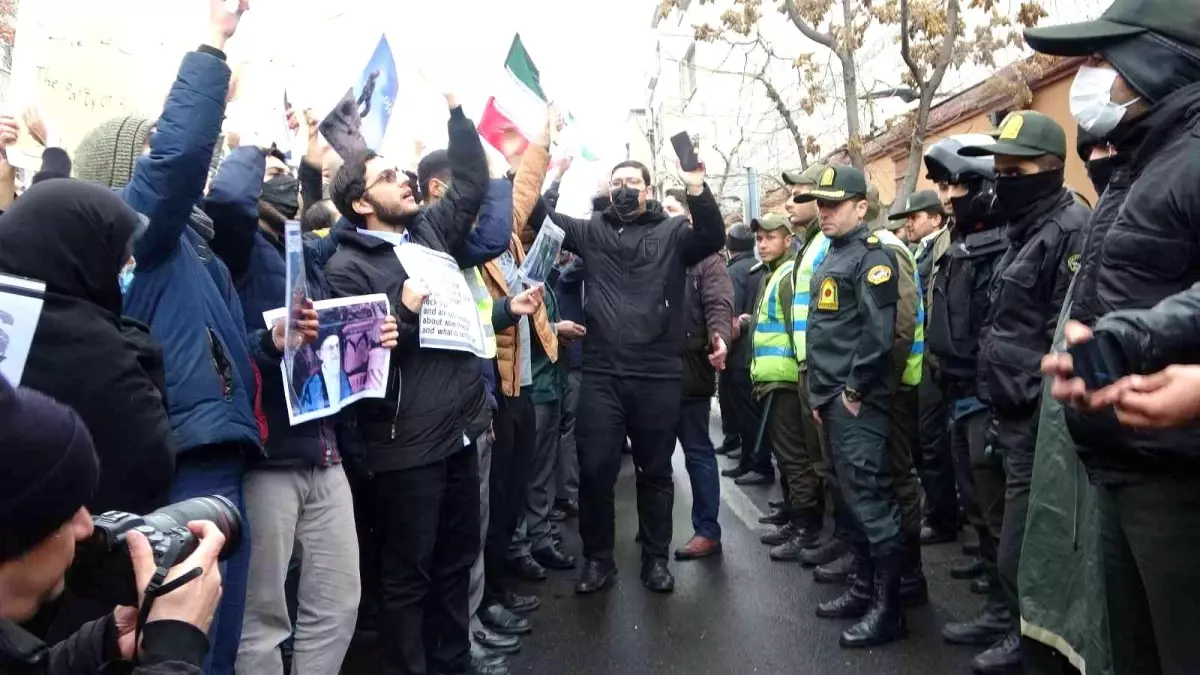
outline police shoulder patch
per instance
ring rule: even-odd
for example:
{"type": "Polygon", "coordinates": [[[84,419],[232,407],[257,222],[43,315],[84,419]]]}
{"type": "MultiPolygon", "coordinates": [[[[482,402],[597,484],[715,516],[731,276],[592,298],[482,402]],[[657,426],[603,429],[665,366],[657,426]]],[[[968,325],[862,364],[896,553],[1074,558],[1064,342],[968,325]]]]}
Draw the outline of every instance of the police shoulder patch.
{"type": "Polygon", "coordinates": [[[1077,272],[1079,268],[1081,255],[1078,252],[1067,256],[1066,263],[1067,269],[1073,274],[1077,272]]]}
{"type": "Polygon", "coordinates": [[[874,285],[881,285],[892,279],[893,275],[892,269],[886,265],[875,265],[867,271],[866,279],[869,284],[874,285]]]}
{"type": "Polygon", "coordinates": [[[881,241],[876,235],[872,234],[873,235],[869,235],[864,239],[868,249],[877,249],[881,247],[881,241]]]}
{"type": "Polygon", "coordinates": [[[836,281],[832,278],[827,277],[822,282],[820,286],[818,298],[817,309],[825,311],[837,311],[838,307],[838,290],[836,281]]]}

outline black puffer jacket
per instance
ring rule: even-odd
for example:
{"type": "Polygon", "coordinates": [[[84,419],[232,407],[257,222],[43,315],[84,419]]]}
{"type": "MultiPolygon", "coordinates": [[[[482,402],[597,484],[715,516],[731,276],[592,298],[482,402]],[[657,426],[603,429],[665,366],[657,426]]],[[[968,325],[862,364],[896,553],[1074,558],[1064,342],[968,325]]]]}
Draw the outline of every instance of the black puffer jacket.
{"type": "MultiPolygon", "coordinates": [[[[1117,168],[1090,222],[1072,301],[1071,318],[1091,325],[1108,313],[1120,310],[1145,309],[1200,282],[1200,238],[1196,237],[1200,214],[1200,142],[1200,82],[1180,90],[1155,105],[1148,114],[1118,132],[1114,142],[1125,163],[1117,168]]],[[[1066,408],[1068,427],[1093,480],[1114,484],[1160,479],[1171,476],[1200,474],[1200,429],[1144,431],[1121,427],[1111,410],[1096,414],[1084,414],[1072,408],[1066,408]]]]}
{"type": "MultiPolygon", "coordinates": [[[[19,626],[7,620],[0,620],[0,675],[81,675],[120,670],[109,666],[110,670],[103,669],[107,663],[121,663],[114,620],[111,615],[89,623],[62,642],[49,646],[19,626]]],[[[181,621],[154,621],[146,624],[142,634],[142,652],[139,665],[132,667],[131,675],[202,675],[200,666],[209,648],[206,636],[197,628],[181,621]]]]}
{"type": "MultiPolygon", "coordinates": [[[[751,250],[733,254],[728,264],[728,271],[733,288],[733,316],[753,315],[755,311],[754,303],[764,267],[754,270],[758,262],[751,250]]],[[[731,345],[727,363],[727,370],[749,370],[751,337],[746,331],[731,345]]]]}
{"type": "Polygon", "coordinates": [[[1041,359],[1051,348],[1058,316],[1079,261],[1079,249],[1090,211],[1076,202],[1067,188],[1031,207],[1031,212],[1008,227],[1009,248],[998,264],[991,285],[991,307],[980,341],[979,366],[979,395],[995,409],[1011,414],[1033,414],[1042,392],[1041,359]]]}
{"type": "Polygon", "coordinates": [[[650,201],[647,211],[630,223],[622,222],[611,207],[585,220],[550,212],[551,219],[565,231],[564,248],[584,258],[587,264],[585,307],[587,333],[583,343],[583,372],[655,379],[681,379],[684,336],[684,288],[687,269],[720,250],[725,242],[724,223],[716,200],[706,185],[700,196],[687,196],[693,224],[682,217],[668,217],[657,202],[650,201]]]}
{"type": "MultiPolygon", "coordinates": [[[[360,401],[354,405],[368,465],[373,472],[395,471],[434,463],[462,450],[464,434],[473,439],[491,423],[478,356],[465,352],[420,348],[418,334],[418,316],[400,302],[401,290],[409,276],[390,242],[347,228],[334,234],[340,247],[325,267],[325,277],[335,298],[380,293],[390,298],[400,331],[399,345],[393,350],[386,398],[360,401]]],[[[407,229],[412,241],[432,250],[453,254],[463,246],[478,213],[488,186],[487,160],[473,123],[457,107],[450,115],[448,152],[454,181],[446,197],[423,211],[407,229]]]]}

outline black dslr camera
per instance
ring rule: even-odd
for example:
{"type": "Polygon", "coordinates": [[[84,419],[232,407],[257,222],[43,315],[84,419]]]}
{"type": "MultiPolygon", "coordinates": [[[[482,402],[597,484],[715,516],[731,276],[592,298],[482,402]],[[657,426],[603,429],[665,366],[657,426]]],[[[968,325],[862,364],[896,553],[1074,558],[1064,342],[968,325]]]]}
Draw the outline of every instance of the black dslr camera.
{"type": "Polygon", "coordinates": [[[148,538],[157,566],[169,568],[187,558],[197,548],[198,540],[186,527],[190,521],[212,521],[225,536],[225,543],[218,559],[224,561],[237,552],[241,544],[243,525],[241,515],[233,503],[222,495],[190,499],[164,507],[144,516],[116,511],[110,511],[93,517],[94,531],[91,537],[77,545],[76,556],[68,578],[69,585],[76,594],[116,605],[137,606],[139,593],[126,543],[126,533],[136,529],[148,538]]]}

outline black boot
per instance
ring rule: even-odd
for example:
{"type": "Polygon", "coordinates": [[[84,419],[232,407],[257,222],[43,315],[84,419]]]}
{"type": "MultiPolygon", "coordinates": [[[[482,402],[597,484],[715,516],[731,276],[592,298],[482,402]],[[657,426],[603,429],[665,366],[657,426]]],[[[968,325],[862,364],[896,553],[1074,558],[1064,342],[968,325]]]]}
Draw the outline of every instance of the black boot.
{"type": "Polygon", "coordinates": [[[978,578],[984,573],[984,564],[980,558],[974,557],[965,562],[951,568],[950,575],[953,579],[968,580],[978,578]]]}
{"type": "MultiPolygon", "coordinates": [[[[862,563],[860,551],[855,547],[847,550],[845,555],[827,564],[819,566],[814,570],[813,578],[816,583],[843,584],[851,583],[850,575],[856,572],[862,563]]],[[[864,583],[870,584],[869,577],[864,583]]]]}
{"type": "Polygon", "coordinates": [[[900,599],[902,606],[907,608],[921,606],[928,603],[928,585],[923,570],[921,546],[919,538],[904,537],[904,557],[900,580],[900,599]]]}
{"type": "Polygon", "coordinates": [[[1001,640],[985,651],[975,656],[971,662],[972,672],[976,675],[1005,675],[1011,673],[1020,673],[1022,663],[1021,658],[1020,637],[1016,631],[1012,630],[1001,640]]]}
{"type": "Polygon", "coordinates": [[[769,554],[771,559],[777,561],[793,561],[798,559],[801,552],[816,545],[819,541],[822,523],[820,517],[806,516],[793,522],[793,534],[788,540],[771,549],[769,554]]]}
{"type": "Polygon", "coordinates": [[[759,523],[763,524],[780,526],[786,524],[791,521],[790,509],[783,507],[775,507],[770,514],[759,518],[759,523]]]}
{"type": "Polygon", "coordinates": [[[854,570],[851,575],[852,583],[845,593],[832,601],[819,604],[816,610],[816,615],[821,618],[834,619],[856,619],[865,615],[871,606],[873,565],[868,554],[852,549],[852,554],[845,557],[853,559],[854,570]]]}
{"type": "Polygon", "coordinates": [[[998,589],[990,595],[981,612],[970,620],[966,622],[946,624],[942,630],[943,639],[948,643],[986,647],[995,643],[1014,629],[1014,622],[1008,604],[998,589]]]}
{"type": "Polygon", "coordinates": [[[773,546],[778,546],[788,541],[797,533],[794,524],[789,520],[779,528],[761,535],[760,540],[764,545],[773,546]]]}
{"type": "Polygon", "coordinates": [[[844,648],[862,648],[884,645],[904,637],[906,630],[906,622],[900,602],[900,571],[903,563],[902,554],[893,554],[874,561],[873,591],[870,608],[860,622],[849,628],[842,633],[839,643],[844,648]]]}
{"type": "Polygon", "coordinates": [[[848,542],[835,536],[825,543],[815,548],[807,549],[800,554],[799,559],[801,565],[807,567],[814,567],[831,563],[844,555],[849,547],[848,542]]]}

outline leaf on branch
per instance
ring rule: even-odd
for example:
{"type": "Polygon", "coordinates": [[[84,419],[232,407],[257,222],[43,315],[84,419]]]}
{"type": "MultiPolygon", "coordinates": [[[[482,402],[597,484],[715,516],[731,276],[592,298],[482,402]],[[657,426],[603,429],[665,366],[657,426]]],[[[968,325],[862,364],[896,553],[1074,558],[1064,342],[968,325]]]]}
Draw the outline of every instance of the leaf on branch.
{"type": "Polygon", "coordinates": [[[707,24],[698,24],[693,26],[694,39],[699,42],[714,42],[722,37],[722,30],[707,24]]]}
{"type": "Polygon", "coordinates": [[[1025,27],[1032,27],[1037,26],[1041,18],[1047,18],[1049,15],[1039,2],[1023,2],[1020,7],[1017,13],[1017,23],[1025,27]]]}

